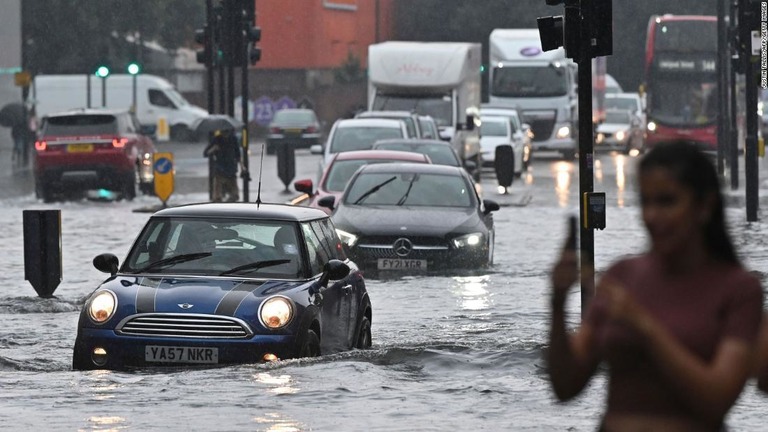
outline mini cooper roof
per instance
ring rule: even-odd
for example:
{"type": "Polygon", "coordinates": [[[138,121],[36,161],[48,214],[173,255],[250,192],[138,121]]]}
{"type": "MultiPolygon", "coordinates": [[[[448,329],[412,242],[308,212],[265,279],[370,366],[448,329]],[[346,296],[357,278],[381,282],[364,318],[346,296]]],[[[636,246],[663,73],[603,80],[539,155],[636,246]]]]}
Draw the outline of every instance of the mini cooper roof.
{"type": "Polygon", "coordinates": [[[263,204],[258,205],[254,202],[250,203],[202,203],[185,205],[163,209],[155,213],[151,217],[181,217],[198,218],[202,217],[219,218],[236,218],[256,220],[272,220],[300,222],[328,218],[327,214],[322,210],[304,206],[296,206],[280,204],[263,204]]]}

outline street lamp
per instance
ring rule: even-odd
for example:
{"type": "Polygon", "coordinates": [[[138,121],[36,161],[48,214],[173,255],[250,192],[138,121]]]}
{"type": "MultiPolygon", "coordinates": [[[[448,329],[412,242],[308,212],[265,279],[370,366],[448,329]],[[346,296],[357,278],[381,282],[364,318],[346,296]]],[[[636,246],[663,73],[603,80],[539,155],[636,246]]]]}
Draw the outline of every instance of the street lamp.
{"type": "Polygon", "coordinates": [[[106,79],[110,73],[109,67],[103,65],[98,67],[95,73],[97,77],[101,78],[102,84],[102,107],[106,107],[106,79]]]}
{"type": "Polygon", "coordinates": [[[134,62],[129,64],[127,68],[128,73],[132,76],[132,102],[131,111],[135,114],[137,107],[137,77],[140,72],[141,68],[140,68],[139,64],[134,62]]]}

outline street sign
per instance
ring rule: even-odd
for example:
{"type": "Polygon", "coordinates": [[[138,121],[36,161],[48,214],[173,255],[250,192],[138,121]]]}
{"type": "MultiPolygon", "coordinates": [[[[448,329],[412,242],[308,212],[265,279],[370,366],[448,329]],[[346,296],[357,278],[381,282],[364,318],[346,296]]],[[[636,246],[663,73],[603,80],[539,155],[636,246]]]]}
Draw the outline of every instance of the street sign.
{"type": "Polygon", "coordinates": [[[153,158],[154,176],[154,186],[156,196],[165,204],[172,193],[174,189],[174,177],[175,171],[172,153],[167,152],[165,153],[155,153],[153,158]]]}
{"type": "Polygon", "coordinates": [[[170,140],[170,128],[166,117],[159,117],[157,121],[156,130],[156,137],[157,141],[166,142],[170,140]]]}
{"type": "Polygon", "coordinates": [[[27,71],[19,71],[14,74],[14,82],[15,86],[24,87],[28,87],[31,83],[31,74],[27,71]]]}

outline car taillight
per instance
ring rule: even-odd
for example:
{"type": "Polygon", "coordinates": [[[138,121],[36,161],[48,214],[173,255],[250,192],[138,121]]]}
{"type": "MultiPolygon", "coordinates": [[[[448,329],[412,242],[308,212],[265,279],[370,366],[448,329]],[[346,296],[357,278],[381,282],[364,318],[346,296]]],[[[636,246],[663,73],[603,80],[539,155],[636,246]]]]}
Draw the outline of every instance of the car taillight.
{"type": "Polygon", "coordinates": [[[38,151],[45,151],[47,147],[47,142],[45,141],[36,141],[35,144],[35,149],[38,151]]]}
{"type": "Polygon", "coordinates": [[[281,133],[281,129],[278,127],[273,127],[271,128],[270,129],[271,133],[277,134],[281,133]]]}
{"type": "Polygon", "coordinates": [[[116,138],[112,140],[112,143],[113,147],[118,148],[122,148],[127,144],[128,140],[127,138],[122,138],[118,139],[116,138]]]}
{"type": "Polygon", "coordinates": [[[317,128],[314,126],[309,126],[306,128],[306,132],[309,133],[313,133],[317,131],[317,128]]]}

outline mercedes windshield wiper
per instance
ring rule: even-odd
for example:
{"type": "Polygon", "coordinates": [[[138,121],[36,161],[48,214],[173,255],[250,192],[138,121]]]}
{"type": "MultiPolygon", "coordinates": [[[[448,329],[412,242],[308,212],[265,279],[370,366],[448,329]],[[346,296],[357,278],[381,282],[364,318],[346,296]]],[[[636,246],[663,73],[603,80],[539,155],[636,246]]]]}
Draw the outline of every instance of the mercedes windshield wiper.
{"type": "Polygon", "coordinates": [[[410,181],[406,191],[405,191],[404,195],[400,198],[396,204],[398,206],[402,206],[405,202],[407,199],[412,188],[414,183],[418,176],[417,174],[414,174],[410,181]]]}
{"type": "Polygon", "coordinates": [[[166,258],[149,264],[135,271],[134,273],[140,273],[159,268],[199,259],[213,255],[211,252],[199,252],[197,253],[191,253],[178,255],[166,258]]]}
{"type": "Polygon", "coordinates": [[[374,186],[361,195],[354,203],[356,205],[361,203],[365,199],[372,194],[378,191],[382,187],[395,180],[396,180],[397,176],[394,176],[374,186]]]}
{"type": "Polygon", "coordinates": [[[292,261],[289,259],[277,259],[273,260],[269,260],[253,262],[251,263],[238,266],[223,272],[218,275],[223,276],[247,270],[257,270],[266,267],[278,265],[288,263],[292,261]]]}

